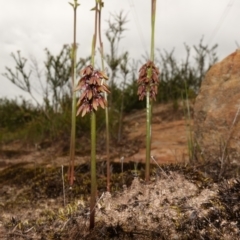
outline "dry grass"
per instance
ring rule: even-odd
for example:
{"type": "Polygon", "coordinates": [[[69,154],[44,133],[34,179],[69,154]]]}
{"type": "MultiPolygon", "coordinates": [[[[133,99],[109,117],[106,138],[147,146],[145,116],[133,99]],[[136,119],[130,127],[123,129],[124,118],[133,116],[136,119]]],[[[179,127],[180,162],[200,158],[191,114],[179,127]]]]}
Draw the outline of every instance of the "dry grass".
{"type": "MultiPolygon", "coordinates": [[[[158,167],[153,174],[151,183],[147,185],[139,178],[134,178],[131,184],[122,188],[120,175],[116,174],[114,182],[118,182],[120,191],[116,191],[111,194],[99,190],[99,197],[96,207],[96,227],[89,233],[89,215],[88,194],[80,194],[77,188],[71,192],[66,187],[67,205],[63,207],[61,178],[57,178],[60,174],[60,170],[50,170],[46,173],[40,171],[34,178],[28,170],[29,183],[24,179],[13,182],[9,180],[1,188],[0,209],[2,213],[0,217],[0,232],[3,239],[106,239],[227,239],[236,240],[240,238],[239,204],[240,196],[240,181],[236,179],[230,179],[226,181],[218,182],[202,173],[191,168],[178,165],[162,166],[161,172],[158,167]],[[37,186],[40,181],[42,186],[37,186]]],[[[80,165],[77,169],[85,169],[80,165]]],[[[22,168],[18,169],[26,175],[22,168]]],[[[132,173],[128,170],[127,175],[132,173]]]]}

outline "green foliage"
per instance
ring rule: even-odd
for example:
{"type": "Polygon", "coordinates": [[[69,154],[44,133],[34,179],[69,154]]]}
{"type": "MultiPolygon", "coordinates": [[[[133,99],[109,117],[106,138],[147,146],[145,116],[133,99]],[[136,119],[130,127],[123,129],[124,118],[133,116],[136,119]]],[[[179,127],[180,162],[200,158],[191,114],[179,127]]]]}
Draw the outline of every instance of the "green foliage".
{"type": "MultiPolygon", "coordinates": [[[[3,143],[18,139],[26,143],[35,144],[40,144],[47,141],[50,143],[54,143],[55,141],[59,141],[63,142],[68,146],[70,139],[69,133],[71,129],[71,98],[66,94],[61,101],[62,112],[56,112],[52,110],[48,112],[49,119],[42,113],[42,109],[36,107],[27,102],[23,98],[22,102],[17,102],[17,100],[0,99],[0,141],[3,143]]],[[[84,117],[76,119],[76,135],[77,139],[84,137],[89,135],[90,131],[89,116],[84,117]]],[[[99,111],[99,114],[97,116],[97,121],[100,123],[104,123],[104,111],[99,111]]],[[[104,130],[104,124],[99,124],[97,131],[100,132],[104,130]]]]}
{"type": "Polygon", "coordinates": [[[52,101],[53,107],[54,107],[56,111],[61,98],[61,94],[64,94],[64,88],[68,82],[71,72],[71,58],[69,57],[71,54],[71,49],[69,46],[65,45],[57,56],[53,56],[50,52],[50,51],[46,49],[45,52],[46,50],[47,59],[45,63],[47,82],[50,87],[52,91],[52,101]]]}
{"type": "Polygon", "coordinates": [[[159,50],[159,55],[156,60],[159,64],[161,74],[160,78],[161,82],[159,87],[158,102],[165,102],[179,100],[183,96],[185,100],[187,95],[189,99],[195,98],[198,93],[201,83],[204,77],[206,72],[217,60],[216,52],[217,44],[210,48],[207,46],[203,45],[203,39],[201,39],[199,45],[193,47],[194,51],[192,54],[190,46],[185,44],[186,56],[180,63],[178,61],[174,55],[174,49],[169,53],[165,51],[163,53],[159,50]]]}
{"type": "Polygon", "coordinates": [[[0,125],[0,129],[8,129],[9,131],[13,131],[17,128],[21,127],[25,125],[32,120],[33,117],[36,112],[36,110],[33,106],[23,99],[21,103],[17,102],[17,100],[11,100],[4,98],[6,99],[0,99],[0,114],[1,118],[0,125]]]}
{"type": "MultiPolygon", "coordinates": [[[[6,66],[6,71],[3,75],[22,90],[28,93],[33,100],[34,104],[23,99],[21,101],[4,99],[0,99],[0,122],[1,140],[6,141],[12,139],[23,139],[28,142],[38,142],[47,139],[54,141],[57,139],[69,139],[70,125],[71,127],[72,90],[70,78],[71,73],[72,53],[70,45],[64,45],[58,54],[54,55],[47,49],[45,49],[46,57],[43,70],[40,71],[39,64],[36,59],[32,59],[28,60],[22,56],[20,51],[11,54],[16,66],[12,69],[6,66]],[[43,99],[38,99],[40,94],[43,99]]],[[[109,83],[111,93],[109,96],[109,120],[111,136],[116,139],[120,132],[122,127],[120,124],[125,114],[137,109],[144,109],[146,104],[142,101],[138,101],[136,94],[138,85],[136,83],[140,61],[133,60],[128,52],[118,53],[119,46],[126,30],[127,17],[121,12],[116,15],[111,15],[108,21],[109,27],[105,35],[107,40],[105,48],[110,50],[105,54],[104,59],[110,69],[109,79],[109,83]]],[[[170,52],[159,50],[155,57],[155,64],[160,70],[160,83],[158,88],[157,101],[159,103],[173,102],[176,109],[179,101],[187,98],[190,99],[195,98],[198,92],[206,71],[217,61],[216,52],[217,45],[210,47],[203,44],[203,39],[201,39],[199,44],[192,47],[185,44],[186,53],[185,58],[180,61],[176,58],[174,50],[170,52]]],[[[83,118],[77,118],[76,129],[77,138],[85,133],[89,133],[90,126],[88,117],[83,118]]],[[[77,69],[80,70],[85,66],[89,65],[90,57],[77,59],[77,69]]],[[[99,131],[104,130],[104,112],[100,111],[97,117],[99,131]]]]}
{"type": "Polygon", "coordinates": [[[111,15],[108,21],[109,28],[108,29],[105,34],[109,44],[110,49],[110,53],[106,54],[105,59],[108,65],[111,70],[110,83],[110,90],[112,94],[110,95],[109,104],[112,108],[113,104],[115,107],[115,102],[116,98],[115,95],[116,91],[115,85],[116,87],[116,78],[121,64],[126,54],[126,52],[122,55],[118,53],[118,49],[120,41],[123,37],[123,34],[126,30],[125,26],[128,21],[126,14],[125,17],[122,11],[117,15],[111,15]]]}

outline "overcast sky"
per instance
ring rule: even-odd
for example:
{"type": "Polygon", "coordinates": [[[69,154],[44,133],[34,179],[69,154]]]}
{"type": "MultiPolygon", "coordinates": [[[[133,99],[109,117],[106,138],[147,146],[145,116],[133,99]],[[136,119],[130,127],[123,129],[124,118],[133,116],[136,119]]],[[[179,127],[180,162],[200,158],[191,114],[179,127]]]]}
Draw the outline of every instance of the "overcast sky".
{"type": "MultiPolygon", "coordinates": [[[[202,36],[204,36],[204,43],[210,46],[218,43],[218,58],[222,59],[234,51],[240,43],[240,0],[157,0],[156,38],[155,38],[156,48],[165,49],[169,51],[175,48],[176,54],[179,59],[184,58],[184,50],[183,43],[187,43],[190,46],[198,44],[202,36]]],[[[14,67],[14,62],[10,56],[11,52],[15,52],[20,49],[23,56],[29,59],[33,55],[41,64],[45,59],[44,49],[48,48],[52,53],[57,54],[61,49],[63,45],[72,43],[73,35],[73,9],[68,3],[74,0],[0,0],[0,73],[5,73],[5,66],[14,67]]],[[[125,37],[121,43],[119,52],[130,51],[130,57],[137,59],[147,51],[149,52],[150,42],[150,0],[104,0],[105,4],[102,15],[104,20],[108,19],[110,13],[118,13],[122,10],[126,13],[129,21],[126,26],[129,30],[125,32],[125,37]]],[[[78,15],[77,26],[78,57],[85,57],[90,54],[90,47],[93,31],[93,25],[94,13],[89,11],[95,4],[95,0],[77,0],[81,4],[77,11],[78,15]]],[[[21,95],[25,96],[22,91],[17,88],[4,77],[0,75],[1,86],[0,89],[0,98],[5,97],[13,97],[21,95]]],[[[103,21],[102,31],[107,30],[107,23],[103,21]]]]}

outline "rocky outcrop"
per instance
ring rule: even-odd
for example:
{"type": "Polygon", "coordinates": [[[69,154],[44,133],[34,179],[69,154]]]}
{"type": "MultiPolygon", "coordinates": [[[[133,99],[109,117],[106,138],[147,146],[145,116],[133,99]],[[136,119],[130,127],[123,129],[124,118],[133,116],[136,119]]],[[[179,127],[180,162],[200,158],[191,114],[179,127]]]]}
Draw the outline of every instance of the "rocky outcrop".
{"type": "Polygon", "coordinates": [[[198,159],[212,162],[217,161],[223,164],[230,162],[234,164],[240,165],[240,114],[239,110],[240,106],[240,50],[237,50],[217,64],[213,65],[207,73],[204,80],[203,80],[199,95],[197,96],[194,108],[194,134],[198,159]]]}

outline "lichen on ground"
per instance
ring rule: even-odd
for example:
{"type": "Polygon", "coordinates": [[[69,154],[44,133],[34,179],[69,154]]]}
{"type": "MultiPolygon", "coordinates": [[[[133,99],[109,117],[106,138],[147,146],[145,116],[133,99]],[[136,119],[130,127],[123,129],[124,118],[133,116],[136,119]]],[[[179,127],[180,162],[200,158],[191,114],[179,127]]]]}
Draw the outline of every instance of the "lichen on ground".
{"type": "Polygon", "coordinates": [[[98,169],[98,198],[96,206],[96,226],[90,233],[89,228],[89,207],[90,177],[88,164],[76,165],[76,182],[71,191],[67,183],[67,167],[64,168],[65,188],[65,206],[63,206],[63,187],[61,177],[61,169],[57,167],[37,167],[29,168],[25,164],[12,166],[0,172],[0,235],[5,239],[111,239],[211,239],[240,239],[240,180],[236,178],[220,179],[213,178],[205,173],[192,167],[175,164],[153,168],[151,181],[148,185],[142,180],[143,176],[141,170],[144,166],[138,165],[138,176],[133,175],[134,163],[124,164],[124,173],[122,173],[120,164],[115,163],[113,167],[114,171],[112,178],[112,193],[107,193],[105,188],[106,178],[101,169],[104,164],[99,162],[98,169]]]}

